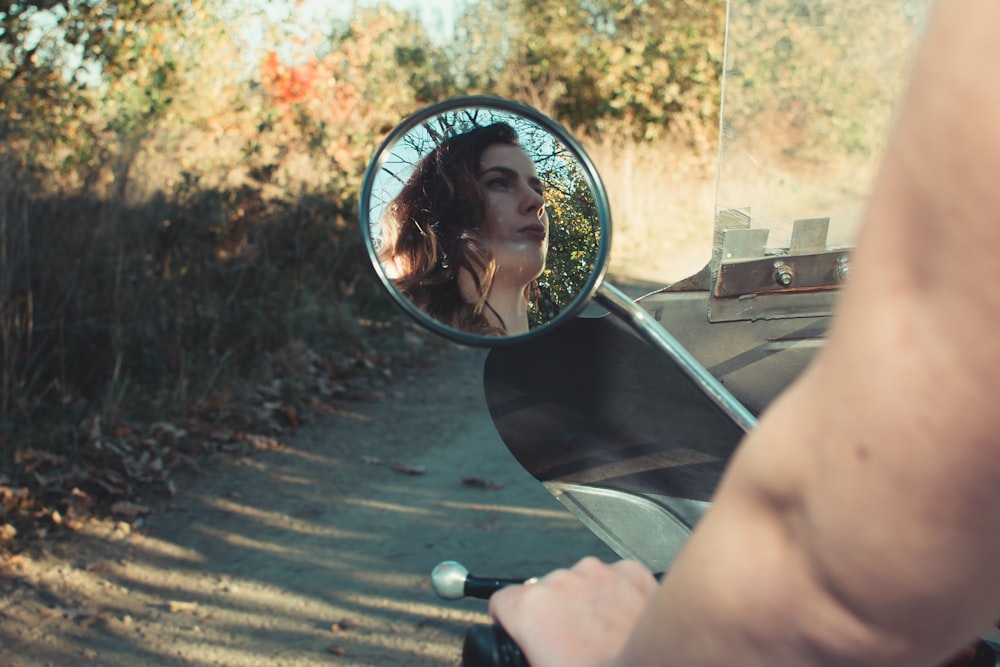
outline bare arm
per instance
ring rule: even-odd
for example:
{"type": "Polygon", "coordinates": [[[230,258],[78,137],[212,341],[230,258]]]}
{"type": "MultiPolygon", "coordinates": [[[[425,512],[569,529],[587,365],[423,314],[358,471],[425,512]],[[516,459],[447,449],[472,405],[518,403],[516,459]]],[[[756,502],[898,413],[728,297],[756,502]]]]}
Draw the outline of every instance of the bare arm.
{"type": "Polygon", "coordinates": [[[1000,4],[991,0],[942,0],[934,9],[913,79],[877,181],[854,265],[827,347],[804,377],[777,402],[739,451],[709,513],[649,607],[629,645],[623,664],[723,665],[738,655],[741,665],[821,665],[936,664],[990,624],[1000,611],[1000,530],[1000,290],[996,286],[1000,264],[1000,87],[992,70],[1000,40],[1000,4]]]}
{"type": "Polygon", "coordinates": [[[534,667],[567,664],[561,645],[575,644],[576,655],[601,655],[600,659],[572,664],[713,666],[838,665],[937,665],[991,624],[1000,612],[1000,529],[1000,289],[993,286],[1000,270],[1000,86],[993,72],[1000,44],[1000,3],[990,0],[940,0],[934,8],[912,81],[876,183],[851,274],[827,345],[811,368],[772,407],[738,451],[708,512],[660,587],[652,594],[631,634],[619,629],[568,636],[582,609],[598,604],[607,616],[632,618],[636,595],[615,597],[616,585],[589,592],[584,570],[576,581],[560,574],[560,596],[547,596],[545,580],[531,591],[508,589],[495,596],[491,609],[524,647],[534,667]],[[603,641],[615,648],[604,655],[582,646],[603,641]]]}

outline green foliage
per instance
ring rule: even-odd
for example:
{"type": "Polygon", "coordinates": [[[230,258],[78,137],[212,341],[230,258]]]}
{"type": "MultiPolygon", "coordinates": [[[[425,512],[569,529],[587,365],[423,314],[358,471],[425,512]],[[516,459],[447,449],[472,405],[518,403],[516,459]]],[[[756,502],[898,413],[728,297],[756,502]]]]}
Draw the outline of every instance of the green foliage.
{"type": "Polygon", "coordinates": [[[550,217],[550,244],[545,269],[539,280],[539,298],[530,305],[529,316],[532,326],[548,322],[559,314],[580,294],[594,270],[601,239],[601,233],[596,205],[591,187],[572,164],[568,174],[559,179],[547,178],[546,207],[550,217]]]}
{"type": "Polygon", "coordinates": [[[899,96],[921,12],[906,12],[909,3],[873,1],[846,3],[829,0],[754,0],[735,3],[730,32],[730,75],[726,93],[727,121],[734,132],[746,134],[748,141],[764,145],[783,141],[788,156],[869,155],[881,148],[891,110],[899,96]]]}
{"type": "MultiPolygon", "coordinates": [[[[575,8],[532,0],[486,0],[470,6],[452,44],[440,45],[413,15],[383,6],[355,11],[350,20],[304,39],[297,51],[272,40],[255,70],[233,23],[246,17],[225,0],[126,0],[114,3],[79,0],[37,0],[0,9],[0,434],[6,472],[18,468],[14,449],[41,444],[43,435],[75,456],[83,456],[84,424],[98,414],[107,423],[178,416],[215,391],[252,377],[266,361],[295,342],[324,352],[369,347],[372,330],[396,332],[391,306],[378,289],[361,246],[355,215],[363,171],[377,143],[400,120],[420,106],[459,94],[487,93],[520,99],[583,131],[626,139],[668,135],[701,144],[714,125],[721,57],[722,2],[593,0],[575,8]]],[[[550,255],[532,317],[545,318],[564,307],[590,274],[599,243],[592,192],[559,151],[551,151],[549,165],[540,167],[549,183],[550,255]]],[[[398,336],[386,349],[404,348],[398,336]]]]}
{"type": "Polygon", "coordinates": [[[205,47],[203,26],[212,22],[212,0],[181,0],[153,3],[136,0],[113,3],[96,3],[79,0],[12,3],[0,18],[0,139],[26,146],[20,155],[39,171],[56,169],[79,176],[84,190],[97,184],[106,168],[119,188],[124,188],[139,145],[166,115],[196,62],[194,55],[205,47]]]}
{"type": "Polygon", "coordinates": [[[442,79],[415,20],[375,11],[337,33],[325,61],[344,84],[317,102],[339,101],[334,118],[314,115],[306,100],[284,105],[236,66],[238,47],[211,2],[186,2],[97,4],[56,3],[56,23],[43,46],[29,44],[27,24],[44,13],[39,6],[0,15],[5,40],[1,49],[0,220],[0,390],[0,445],[9,471],[17,448],[65,439],[75,443],[83,418],[99,413],[109,422],[130,418],[154,419],[184,412],[197,398],[256,374],[269,357],[295,340],[330,353],[366,346],[367,327],[395,317],[369,269],[355,226],[356,192],[374,140],[425,95],[436,95],[442,79]],[[394,30],[405,24],[415,38],[394,42],[394,30]],[[364,72],[378,68],[384,79],[368,79],[364,72]],[[422,75],[410,70],[421,62],[428,68],[422,75]],[[301,173],[303,156],[314,161],[301,173]]]}
{"type": "Polygon", "coordinates": [[[380,6],[374,9],[359,9],[348,23],[333,27],[316,55],[299,62],[283,62],[273,51],[266,55],[260,70],[264,89],[262,115],[268,119],[265,140],[286,156],[308,154],[329,179],[322,185],[336,195],[343,208],[355,207],[362,175],[375,144],[404,117],[419,107],[452,94],[453,86],[441,50],[433,45],[425,28],[413,15],[380,6]]]}
{"type": "Polygon", "coordinates": [[[456,70],[463,73],[470,89],[490,89],[541,108],[568,125],[591,133],[614,134],[640,139],[651,139],[671,133],[700,147],[716,125],[722,60],[725,4],[722,0],[695,3],[670,0],[635,2],[628,0],[594,0],[575,7],[538,0],[484,0],[470,7],[462,22],[463,50],[455,55],[456,70]]]}

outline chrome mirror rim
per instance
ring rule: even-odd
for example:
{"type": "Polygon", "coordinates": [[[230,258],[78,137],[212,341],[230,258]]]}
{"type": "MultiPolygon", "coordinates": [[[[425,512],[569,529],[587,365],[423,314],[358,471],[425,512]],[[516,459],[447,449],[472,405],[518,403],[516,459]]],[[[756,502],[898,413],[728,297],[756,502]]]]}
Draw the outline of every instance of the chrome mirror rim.
{"type": "Polygon", "coordinates": [[[395,303],[422,326],[454,342],[474,347],[496,347],[512,345],[531,340],[577,316],[593,298],[603,281],[607,269],[611,243],[611,215],[606,191],[592,160],[572,134],[560,124],[532,107],[509,99],[490,96],[460,96],[424,107],[407,117],[391,131],[379,145],[364,174],[358,207],[360,228],[367,253],[378,278],[395,303]],[[600,230],[600,237],[592,271],[578,293],[560,313],[551,320],[524,333],[507,336],[489,336],[470,333],[449,326],[429,316],[400,294],[379,261],[371,229],[371,202],[374,194],[375,180],[392,153],[393,147],[410,132],[435,117],[467,108],[480,108],[513,114],[532,122],[561,142],[578,162],[579,167],[592,188],[600,230]]]}

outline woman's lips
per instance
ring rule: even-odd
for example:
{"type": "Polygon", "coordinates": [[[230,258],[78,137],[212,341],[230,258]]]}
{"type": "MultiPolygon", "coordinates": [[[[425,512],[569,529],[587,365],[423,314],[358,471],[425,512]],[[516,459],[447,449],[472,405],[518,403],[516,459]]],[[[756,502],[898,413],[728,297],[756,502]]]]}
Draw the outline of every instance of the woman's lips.
{"type": "Polygon", "coordinates": [[[520,234],[538,242],[544,242],[547,235],[547,230],[542,224],[532,224],[524,227],[519,230],[519,234],[520,234]]]}

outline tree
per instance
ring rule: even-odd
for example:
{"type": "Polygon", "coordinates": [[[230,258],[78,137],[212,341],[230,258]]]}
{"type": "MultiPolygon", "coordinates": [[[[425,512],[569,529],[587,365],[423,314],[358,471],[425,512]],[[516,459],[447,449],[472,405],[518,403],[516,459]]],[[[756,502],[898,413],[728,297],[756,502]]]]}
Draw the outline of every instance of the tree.
{"type": "Polygon", "coordinates": [[[334,27],[316,54],[300,62],[285,62],[273,51],[266,54],[259,71],[272,119],[268,125],[275,134],[270,139],[309,153],[325,163],[330,186],[346,207],[353,208],[363,172],[375,145],[395,125],[418,108],[448,96],[453,90],[443,54],[432,43],[424,27],[414,15],[382,5],[373,9],[358,9],[348,23],[334,27]]]}
{"type": "Polygon", "coordinates": [[[19,145],[18,156],[42,170],[83,168],[83,189],[94,186],[101,168],[110,163],[116,188],[123,189],[140,146],[170,109],[177,95],[182,93],[190,69],[198,64],[193,54],[204,55],[203,49],[191,47],[199,39],[210,42],[209,33],[220,28],[214,19],[217,0],[175,0],[154,3],[138,0],[107,3],[78,0],[40,0],[26,3],[8,3],[0,18],[0,138],[8,149],[19,145]]]}
{"type": "Polygon", "coordinates": [[[470,88],[489,89],[533,105],[568,125],[592,133],[607,133],[649,139],[670,134],[686,139],[700,136],[706,127],[715,127],[722,67],[725,6],[724,1],[688,2],[681,0],[590,0],[574,7],[537,0],[484,0],[472,6],[461,20],[455,62],[470,88]]]}
{"type": "Polygon", "coordinates": [[[733,4],[730,32],[730,74],[726,93],[727,121],[732,131],[744,134],[748,141],[784,142],[786,154],[799,156],[835,153],[846,155],[872,155],[880,149],[895,102],[900,95],[922,11],[917,8],[924,0],[909,3],[874,1],[847,4],[833,0],[747,0],[733,4]]]}

